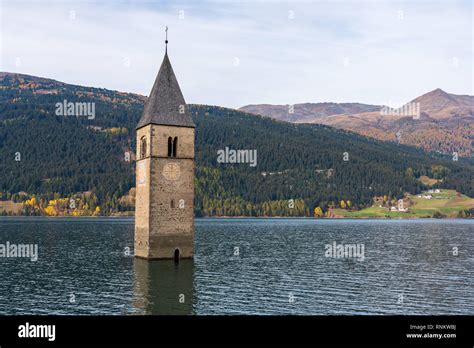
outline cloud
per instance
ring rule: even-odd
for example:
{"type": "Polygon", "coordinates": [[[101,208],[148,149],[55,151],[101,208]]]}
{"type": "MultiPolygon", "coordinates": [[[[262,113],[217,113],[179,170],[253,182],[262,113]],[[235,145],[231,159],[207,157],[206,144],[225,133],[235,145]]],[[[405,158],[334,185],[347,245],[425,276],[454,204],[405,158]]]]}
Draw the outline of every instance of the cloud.
{"type": "Polygon", "coordinates": [[[164,26],[169,25],[169,55],[187,102],[237,107],[253,103],[291,104],[300,102],[353,101],[381,104],[396,101],[406,101],[438,87],[452,93],[473,94],[472,79],[473,54],[472,49],[472,5],[468,2],[352,2],[303,1],[290,3],[272,1],[220,2],[204,2],[154,3],[142,1],[126,2],[4,2],[1,15],[1,37],[2,41],[0,69],[52,78],[69,83],[148,94],[155,78],[164,53],[164,26]]]}

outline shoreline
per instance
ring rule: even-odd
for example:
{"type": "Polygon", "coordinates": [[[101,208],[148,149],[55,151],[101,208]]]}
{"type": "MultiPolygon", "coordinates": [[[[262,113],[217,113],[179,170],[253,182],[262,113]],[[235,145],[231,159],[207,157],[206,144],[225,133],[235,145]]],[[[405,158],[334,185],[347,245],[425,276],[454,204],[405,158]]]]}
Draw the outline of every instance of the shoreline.
{"type": "MultiPolygon", "coordinates": [[[[261,216],[257,217],[247,216],[204,216],[196,217],[195,215],[194,219],[207,219],[211,220],[228,219],[263,219],[261,220],[275,219],[310,220],[320,221],[329,220],[401,220],[474,220],[474,217],[457,218],[453,217],[436,218],[430,217],[395,217],[391,218],[383,217],[327,217],[323,218],[305,217],[304,216],[300,217],[272,216],[261,216]]],[[[110,219],[135,219],[134,215],[87,216],[75,216],[71,215],[61,216],[48,216],[10,215],[5,216],[0,216],[0,218],[33,218],[56,219],[99,219],[103,218],[110,219]]]]}

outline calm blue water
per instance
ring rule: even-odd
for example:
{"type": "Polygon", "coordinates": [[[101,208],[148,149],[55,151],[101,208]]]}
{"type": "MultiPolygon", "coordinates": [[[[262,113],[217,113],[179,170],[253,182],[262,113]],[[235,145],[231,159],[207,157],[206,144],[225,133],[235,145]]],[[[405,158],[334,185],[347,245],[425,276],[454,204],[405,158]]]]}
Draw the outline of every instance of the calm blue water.
{"type": "Polygon", "coordinates": [[[299,219],[196,219],[196,255],[194,261],[182,260],[177,267],[172,261],[146,261],[133,258],[133,219],[96,218],[0,218],[0,243],[37,243],[39,248],[37,262],[24,258],[0,258],[0,314],[296,314],[474,314],[474,220],[323,220],[299,219]],[[325,257],[325,245],[333,243],[364,244],[364,260],[325,257]],[[458,250],[457,256],[452,254],[455,246],[458,250]],[[126,255],[127,248],[131,249],[131,255],[126,255]]]}

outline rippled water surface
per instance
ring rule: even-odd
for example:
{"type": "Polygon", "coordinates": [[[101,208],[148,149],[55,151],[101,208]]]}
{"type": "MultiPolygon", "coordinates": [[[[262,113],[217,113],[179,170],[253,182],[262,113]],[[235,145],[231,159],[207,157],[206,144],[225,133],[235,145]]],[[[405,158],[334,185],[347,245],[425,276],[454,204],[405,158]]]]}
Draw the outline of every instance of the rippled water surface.
{"type": "Polygon", "coordinates": [[[37,262],[24,258],[0,258],[0,314],[316,314],[474,314],[474,220],[355,220],[267,219],[196,219],[196,255],[194,261],[182,260],[177,266],[171,261],[146,262],[126,255],[128,247],[133,256],[133,219],[94,219],[0,218],[0,243],[38,243],[38,258],[37,262]],[[325,257],[325,245],[333,243],[364,244],[364,260],[325,257]]]}

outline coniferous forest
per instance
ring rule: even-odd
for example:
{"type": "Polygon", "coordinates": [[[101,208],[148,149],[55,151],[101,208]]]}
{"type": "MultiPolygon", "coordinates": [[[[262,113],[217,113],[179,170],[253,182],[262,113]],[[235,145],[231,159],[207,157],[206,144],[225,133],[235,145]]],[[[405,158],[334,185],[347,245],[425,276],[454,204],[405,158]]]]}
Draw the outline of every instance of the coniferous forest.
{"type": "MultiPolygon", "coordinates": [[[[320,207],[323,212],[331,207],[346,206],[355,210],[370,206],[374,197],[385,196],[395,199],[402,198],[405,193],[417,194],[428,187],[419,179],[423,176],[437,181],[433,187],[454,189],[470,197],[474,197],[474,160],[464,158],[454,161],[448,156],[424,151],[391,142],[384,142],[325,126],[281,122],[221,107],[201,105],[188,105],[196,126],[196,189],[195,208],[196,216],[312,216],[315,208],[320,207]],[[227,147],[236,150],[257,150],[257,164],[254,168],[247,163],[217,163],[217,151],[227,147]]],[[[132,212],[134,208],[135,162],[135,127],[141,115],[145,98],[141,96],[102,89],[70,85],[51,80],[22,75],[0,74],[0,201],[17,203],[17,214],[38,215],[108,215],[132,212]],[[70,102],[95,102],[95,117],[56,116],[55,103],[70,102]]]]}

